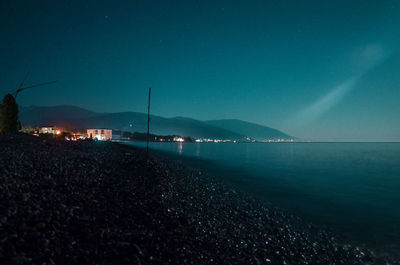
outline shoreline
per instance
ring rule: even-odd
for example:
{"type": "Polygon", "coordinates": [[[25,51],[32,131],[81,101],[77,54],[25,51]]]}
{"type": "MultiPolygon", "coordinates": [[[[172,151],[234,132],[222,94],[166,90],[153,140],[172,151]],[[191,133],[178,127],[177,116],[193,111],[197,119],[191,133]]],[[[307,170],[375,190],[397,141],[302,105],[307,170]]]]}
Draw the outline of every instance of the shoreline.
{"type": "MultiPolygon", "coordinates": [[[[150,146],[154,148],[154,154],[159,154],[172,160],[179,160],[186,166],[191,165],[195,168],[213,175],[235,188],[272,205],[290,214],[300,217],[306,222],[315,225],[323,230],[328,231],[342,242],[370,249],[378,253],[395,257],[400,260],[400,241],[397,225],[399,218],[397,211],[388,211],[388,204],[377,206],[373,204],[371,209],[364,206],[375,201],[367,195],[377,195],[359,192],[353,199],[349,193],[350,189],[369,187],[373,189],[376,186],[371,186],[371,179],[363,182],[360,174],[351,175],[351,170],[342,170],[341,174],[336,173],[332,167],[320,167],[318,163],[313,163],[321,172],[314,173],[309,166],[299,166],[298,160],[291,157],[293,152],[287,147],[276,147],[270,152],[266,152],[259,155],[277,153],[278,159],[267,165],[260,160],[253,163],[257,157],[245,155],[246,145],[242,148],[216,145],[205,147],[195,147],[191,144],[184,145],[177,144],[171,145],[156,144],[150,146]],[[322,183],[326,192],[304,188],[303,182],[310,188],[318,187],[312,183],[319,183],[321,178],[328,179],[331,185],[335,185],[334,179],[344,180],[344,176],[354,179],[358,178],[357,185],[353,185],[356,181],[348,181],[350,185],[347,191],[336,197],[337,192],[341,192],[334,186],[331,191],[328,184],[322,183]],[[282,152],[289,158],[287,169],[278,168],[281,164],[286,164],[282,152]],[[351,203],[354,198],[360,204],[351,203]]],[[[265,150],[260,146],[249,150],[254,153],[265,150]]],[[[298,144],[294,153],[301,154],[304,150],[298,144]]],[[[330,153],[329,147],[323,146],[317,150],[330,153]]],[[[378,195],[376,200],[382,203],[384,198],[378,195]]],[[[380,172],[384,173],[385,168],[378,164],[380,172]]],[[[366,150],[375,149],[374,145],[368,145],[366,150]]],[[[394,201],[397,199],[398,195],[391,194],[394,201]]],[[[371,171],[371,167],[365,169],[366,174],[371,171]]],[[[337,149],[342,151],[343,145],[339,145],[337,149]]],[[[333,159],[331,163],[341,164],[333,159]]],[[[396,202],[386,201],[394,206],[396,202]]],[[[387,183],[381,183],[387,187],[391,191],[387,183]]],[[[354,147],[358,151],[360,144],[354,147]]],[[[394,181],[393,185],[397,185],[398,181],[394,181]]],[[[325,158],[321,162],[328,162],[325,158]]],[[[393,148],[392,144],[386,147],[393,148]]],[[[380,157],[385,154],[381,152],[380,157]]]]}
{"type": "MultiPolygon", "coordinates": [[[[279,205],[279,202],[271,200],[265,193],[258,190],[260,184],[248,185],[248,180],[244,181],[243,178],[251,178],[251,182],[259,183],[259,179],[264,177],[264,175],[258,174],[252,174],[239,166],[231,166],[223,165],[211,159],[183,155],[163,150],[150,148],[150,154],[160,159],[164,159],[167,163],[173,161],[178,161],[187,168],[194,170],[198,170],[203,172],[203,174],[211,175],[215,181],[221,182],[227,188],[231,188],[235,190],[259,200],[273,208],[286,214],[301,218],[305,224],[311,224],[322,230],[326,231],[335,236],[336,239],[344,244],[349,244],[373,250],[375,252],[395,257],[399,260],[399,246],[396,244],[389,244],[375,243],[364,238],[359,238],[353,235],[348,235],[346,229],[341,229],[341,227],[333,227],[328,225],[322,221],[317,222],[308,216],[311,213],[306,213],[296,210],[295,208],[284,205],[279,205]]],[[[310,200],[306,203],[312,203],[310,200]]],[[[265,184],[260,185],[268,185],[271,183],[265,184]]]]}
{"type": "Polygon", "coordinates": [[[125,263],[148,264],[348,264],[397,264],[389,257],[377,257],[372,251],[342,244],[329,233],[319,229],[264,202],[226,185],[220,180],[206,173],[187,166],[182,163],[151,155],[148,162],[145,158],[145,152],[139,148],[113,143],[78,142],[70,143],[55,140],[24,136],[0,136],[1,159],[0,176],[1,201],[0,208],[0,263],[24,264],[29,263],[81,263],[118,264],[125,263]]]}

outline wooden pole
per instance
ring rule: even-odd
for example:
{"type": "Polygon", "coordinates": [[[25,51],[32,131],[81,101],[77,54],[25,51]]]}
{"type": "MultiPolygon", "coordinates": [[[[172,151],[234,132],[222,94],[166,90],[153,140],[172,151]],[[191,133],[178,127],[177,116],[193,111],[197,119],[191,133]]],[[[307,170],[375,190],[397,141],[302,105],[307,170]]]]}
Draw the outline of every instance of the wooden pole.
{"type": "Polygon", "coordinates": [[[149,132],[150,125],[149,127],[150,121],[150,108],[151,92],[151,88],[149,88],[148,101],[148,112],[147,129],[147,146],[146,151],[147,149],[147,156],[149,152],[149,134],[150,130],[149,132]]]}

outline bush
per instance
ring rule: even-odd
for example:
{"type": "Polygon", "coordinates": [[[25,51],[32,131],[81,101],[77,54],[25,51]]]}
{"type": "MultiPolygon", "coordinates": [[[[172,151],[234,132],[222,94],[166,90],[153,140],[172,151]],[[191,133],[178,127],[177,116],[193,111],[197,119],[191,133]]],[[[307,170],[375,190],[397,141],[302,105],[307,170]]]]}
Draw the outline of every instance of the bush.
{"type": "Polygon", "coordinates": [[[1,117],[0,124],[1,130],[4,134],[5,133],[11,134],[18,133],[18,106],[16,102],[14,97],[10,94],[6,94],[3,100],[1,107],[1,117]]]}

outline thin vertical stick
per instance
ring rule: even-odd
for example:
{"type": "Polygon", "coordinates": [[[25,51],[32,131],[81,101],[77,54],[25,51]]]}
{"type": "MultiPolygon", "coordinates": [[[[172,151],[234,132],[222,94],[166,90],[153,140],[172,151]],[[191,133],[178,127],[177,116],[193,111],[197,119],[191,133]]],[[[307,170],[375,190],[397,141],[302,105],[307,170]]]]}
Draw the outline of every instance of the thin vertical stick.
{"type": "Polygon", "coordinates": [[[149,131],[150,125],[149,127],[150,121],[150,106],[151,92],[151,88],[149,88],[148,101],[148,112],[147,129],[147,156],[149,152],[149,131]]]}

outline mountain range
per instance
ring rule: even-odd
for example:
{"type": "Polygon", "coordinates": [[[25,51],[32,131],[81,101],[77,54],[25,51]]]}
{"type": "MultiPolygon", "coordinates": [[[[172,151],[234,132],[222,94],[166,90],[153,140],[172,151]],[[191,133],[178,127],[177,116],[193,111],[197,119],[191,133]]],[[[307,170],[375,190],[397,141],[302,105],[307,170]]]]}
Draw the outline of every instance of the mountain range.
{"type": "MultiPolygon", "coordinates": [[[[133,132],[145,132],[147,129],[147,114],[135,112],[101,113],[95,112],[82,108],[74,106],[56,106],[46,107],[32,106],[30,107],[20,107],[19,117],[22,125],[39,126],[50,126],[50,125],[80,129],[95,128],[110,128],[133,132]]],[[[202,121],[194,119],[182,117],[167,118],[154,115],[150,115],[150,130],[152,134],[163,135],[175,135],[188,136],[196,138],[226,139],[239,140],[244,139],[248,137],[255,140],[276,139],[292,139],[294,138],[276,129],[261,125],[240,120],[232,119],[202,121]]]]}

